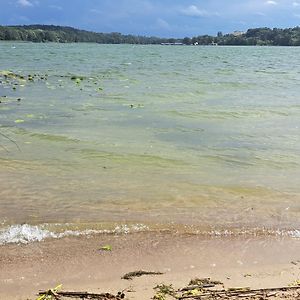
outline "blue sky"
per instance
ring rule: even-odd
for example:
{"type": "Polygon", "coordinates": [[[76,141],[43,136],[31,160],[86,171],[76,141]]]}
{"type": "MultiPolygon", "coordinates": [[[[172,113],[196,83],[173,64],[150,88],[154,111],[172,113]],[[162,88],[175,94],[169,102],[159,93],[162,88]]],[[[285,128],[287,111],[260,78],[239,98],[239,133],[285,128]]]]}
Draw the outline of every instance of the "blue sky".
{"type": "Polygon", "coordinates": [[[72,26],[78,28],[100,32],[116,32],[169,37],[180,37],[207,34],[215,35],[219,31],[225,33],[257,27],[292,27],[300,25],[300,0],[190,0],[85,0],[0,0],[0,24],[4,25],[27,24],[51,24],[72,26]]]}

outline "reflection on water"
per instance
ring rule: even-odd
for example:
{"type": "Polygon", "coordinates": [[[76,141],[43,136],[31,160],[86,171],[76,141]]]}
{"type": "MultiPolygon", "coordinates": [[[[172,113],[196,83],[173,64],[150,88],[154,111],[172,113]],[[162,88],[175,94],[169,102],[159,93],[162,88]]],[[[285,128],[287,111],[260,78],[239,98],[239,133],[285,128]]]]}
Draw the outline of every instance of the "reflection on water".
{"type": "Polygon", "coordinates": [[[223,228],[235,226],[285,228],[299,228],[300,199],[299,195],[300,159],[299,118],[300,114],[299,85],[300,74],[296,66],[300,48],[250,47],[178,47],[80,44],[75,45],[16,43],[2,42],[0,46],[1,53],[0,62],[0,121],[1,129],[0,144],[0,223],[7,224],[75,223],[130,222],[216,226],[223,228]]]}

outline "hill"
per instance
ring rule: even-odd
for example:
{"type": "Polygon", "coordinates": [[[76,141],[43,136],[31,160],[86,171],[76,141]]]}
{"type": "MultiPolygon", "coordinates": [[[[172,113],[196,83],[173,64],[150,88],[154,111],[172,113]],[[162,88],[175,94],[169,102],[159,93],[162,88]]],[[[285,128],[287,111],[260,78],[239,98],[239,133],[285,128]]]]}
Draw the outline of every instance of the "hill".
{"type": "Polygon", "coordinates": [[[224,45],[258,45],[281,46],[300,46],[300,27],[283,29],[275,28],[259,28],[249,29],[245,32],[237,32],[223,35],[222,32],[218,32],[217,36],[202,35],[190,38],[186,37],[182,39],[150,37],[131,35],[125,35],[116,32],[110,33],[99,33],[83,30],[76,29],[71,27],[48,25],[25,25],[21,26],[0,26],[0,40],[28,41],[33,42],[57,42],[61,43],[84,42],[91,42],[105,44],[158,44],[165,43],[167,44],[182,43],[186,45],[209,45],[213,44],[224,45]]]}

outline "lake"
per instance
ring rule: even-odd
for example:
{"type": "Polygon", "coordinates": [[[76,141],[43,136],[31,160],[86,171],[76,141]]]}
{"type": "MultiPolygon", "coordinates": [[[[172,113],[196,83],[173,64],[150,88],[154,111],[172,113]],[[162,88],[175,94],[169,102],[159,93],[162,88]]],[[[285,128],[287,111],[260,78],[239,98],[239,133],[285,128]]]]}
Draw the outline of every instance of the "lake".
{"type": "Polygon", "coordinates": [[[300,235],[300,59],[300,47],[241,47],[73,44],[0,42],[0,51],[0,243],[57,237],[64,234],[87,234],[95,231],[112,232],[125,232],[145,230],[169,230],[208,234],[279,234],[300,235]]]}

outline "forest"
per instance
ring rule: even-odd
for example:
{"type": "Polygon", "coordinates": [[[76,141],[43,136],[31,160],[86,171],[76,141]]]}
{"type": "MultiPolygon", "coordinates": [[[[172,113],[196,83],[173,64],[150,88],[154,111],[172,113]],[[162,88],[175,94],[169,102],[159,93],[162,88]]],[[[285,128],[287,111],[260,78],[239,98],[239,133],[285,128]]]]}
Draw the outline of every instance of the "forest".
{"type": "Polygon", "coordinates": [[[90,42],[104,44],[173,44],[196,45],[242,45],[247,46],[251,45],[266,46],[300,46],[300,27],[282,29],[276,28],[259,28],[249,29],[245,32],[236,32],[229,34],[225,34],[218,32],[216,36],[205,35],[201,35],[193,37],[177,38],[167,38],[151,37],[131,35],[125,35],[117,32],[109,33],[100,33],[76,29],[71,27],[67,27],[50,25],[25,25],[21,26],[0,26],[0,40],[20,41],[39,42],[56,42],[63,43],[90,42]]]}

